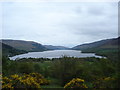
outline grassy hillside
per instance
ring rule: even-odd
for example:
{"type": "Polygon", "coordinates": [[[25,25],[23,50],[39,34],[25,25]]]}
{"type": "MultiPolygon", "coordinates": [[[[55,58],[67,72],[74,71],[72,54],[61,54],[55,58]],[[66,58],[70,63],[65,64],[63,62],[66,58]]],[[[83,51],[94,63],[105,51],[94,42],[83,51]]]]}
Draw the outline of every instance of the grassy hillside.
{"type": "Polygon", "coordinates": [[[13,47],[20,50],[24,50],[29,52],[32,51],[44,51],[48,49],[46,48],[42,45],[38,43],[31,41],[15,40],[2,40],[3,43],[13,47]]]}
{"type": "Polygon", "coordinates": [[[118,47],[120,44],[120,36],[119,38],[109,39],[98,41],[91,43],[84,44],[80,45],[78,45],[72,48],[73,49],[79,50],[83,50],[93,48],[118,48],[118,47]]]}
{"type": "Polygon", "coordinates": [[[85,53],[89,53],[92,52],[97,54],[98,55],[106,56],[107,57],[112,60],[118,60],[118,55],[120,52],[119,45],[120,47],[120,37],[117,38],[104,40],[91,43],[87,44],[79,45],[75,47],[74,47],[71,49],[80,50],[85,53]]]}

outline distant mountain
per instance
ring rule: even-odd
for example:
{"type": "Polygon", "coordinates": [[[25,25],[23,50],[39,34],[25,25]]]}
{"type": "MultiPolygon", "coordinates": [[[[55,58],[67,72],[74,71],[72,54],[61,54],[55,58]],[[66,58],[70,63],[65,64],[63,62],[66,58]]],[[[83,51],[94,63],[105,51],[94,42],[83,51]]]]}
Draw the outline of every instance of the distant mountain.
{"type": "Polygon", "coordinates": [[[58,46],[48,45],[44,45],[47,49],[54,50],[68,50],[71,49],[63,46],[58,46]]]}
{"type": "Polygon", "coordinates": [[[7,56],[13,56],[19,54],[25,53],[27,52],[23,50],[19,50],[12,47],[1,42],[0,43],[0,50],[2,51],[2,55],[7,56]]]}
{"type": "Polygon", "coordinates": [[[32,41],[28,41],[18,40],[4,40],[6,39],[2,40],[2,44],[3,43],[10,46],[16,48],[14,49],[24,50],[28,52],[38,51],[42,51],[49,50],[47,48],[40,44],[32,41]]]}

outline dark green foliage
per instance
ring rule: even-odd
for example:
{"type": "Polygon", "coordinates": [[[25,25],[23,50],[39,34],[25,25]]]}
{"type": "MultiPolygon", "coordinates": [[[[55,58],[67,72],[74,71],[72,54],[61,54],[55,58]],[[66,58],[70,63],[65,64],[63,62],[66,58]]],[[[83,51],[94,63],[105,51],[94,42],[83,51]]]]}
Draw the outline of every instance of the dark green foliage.
{"type": "Polygon", "coordinates": [[[75,78],[81,78],[85,80],[88,87],[93,88],[94,86],[94,82],[97,82],[99,78],[110,77],[115,78],[115,80],[114,81],[110,81],[109,84],[106,83],[107,82],[102,81],[100,81],[106,84],[105,85],[113,85],[110,87],[118,87],[117,83],[115,83],[115,81],[117,82],[119,74],[116,74],[119,72],[115,69],[117,69],[117,67],[116,63],[104,58],[92,58],[94,57],[88,58],[81,58],[67,57],[57,58],[49,59],[39,58],[35,59],[35,58],[22,59],[14,61],[12,61],[5,57],[3,57],[3,72],[6,77],[6,75],[8,76],[12,74],[18,73],[19,74],[35,72],[41,73],[43,75],[47,78],[52,79],[51,85],[55,85],[62,86],[62,87],[72,79],[75,78]],[[53,81],[54,79],[55,81],[55,82],[53,81]]]}
{"type": "Polygon", "coordinates": [[[9,70],[8,70],[10,66],[10,62],[9,58],[8,58],[4,56],[2,58],[2,71],[3,75],[8,73],[9,70]]]}
{"type": "Polygon", "coordinates": [[[26,74],[34,72],[33,64],[31,63],[20,63],[19,66],[18,71],[21,73],[26,73],[26,74]]]}
{"type": "Polygon", "coordinates": [[[119,59],[118,55],[119,57],[118,53],[119,55],[120,49],[116,48],[117,49],[113,48],[109,48],[105,49],[104,47],[104,49],[96,48],[97,49],[93,48],[95,49],[91,48],[92,49],[83,50],[82,53],[96,53],[96,55],[107,57],[109,60],[118,61],[119,59]]]}
{"type": "Polygon", "coordinates": [[[61,80],[61,84],[64,85],[66,85],[64,84],[75,76],[75,73],[78,68],[77,67],[77,60],[73,60],[75,59],[73,58],[64,57],[57,60],[55,60],[54,59],[52,68],[53,72],[53,76],[60,79],[61,80]]]}

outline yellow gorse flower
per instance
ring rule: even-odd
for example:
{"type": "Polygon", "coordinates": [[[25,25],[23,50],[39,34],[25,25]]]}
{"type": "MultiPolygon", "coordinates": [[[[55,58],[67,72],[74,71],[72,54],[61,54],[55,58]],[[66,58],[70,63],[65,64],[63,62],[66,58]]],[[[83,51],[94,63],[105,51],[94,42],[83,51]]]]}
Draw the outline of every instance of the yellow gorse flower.
{"type": "Polygon", "coordinates": [[[40,85],[44,85],[49,84],[49,81],[44,78],[41,74],[37,73],[32,73],[28,74],[24,74],[20,76],[16,74],[12,75],[8,78],[9,77],[5,77],[1,78],[3,79],[2,84],[2,88],[40,88],[40,85]]]}
{"type": "Polygon", "coordinates": [[[112,82],[116,79],[112,77],[104,77],[102,78],[101,78],[95,81],[94,84],[94,88],[107,88],[111,86],[112,85],[108,82],[112,82]]]}
{"type": "Polygon", "coordinates": [[[79,78],[73,78],[70,82],[65,85],[64,88],[86,88],[88,87],[84,84],[84,80],[79,78]]]}
{"type": "Polygon", "coordinates": [[[15,75],[11,75],[12,78],[18,78],[20,76],[16,74],[15,75]]]}
{"type": "Polygon", "coordinates": [[[111,77],[107,77],[103,79],[106,81],[113,80],[115,79],[111,77]]]}
{"type": "Polygon", "coordinates": [[[13,88],[11,83],[7,83],[9,84],[2,85],[2,88],[13,88]]]}

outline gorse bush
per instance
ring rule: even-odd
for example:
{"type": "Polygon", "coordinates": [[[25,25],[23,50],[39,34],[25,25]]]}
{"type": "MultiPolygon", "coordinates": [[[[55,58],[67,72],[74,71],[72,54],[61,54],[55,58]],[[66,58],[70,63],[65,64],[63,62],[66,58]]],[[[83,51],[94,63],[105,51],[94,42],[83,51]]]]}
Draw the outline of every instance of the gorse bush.
{"type": "Polygon", "coordinates": [[[2,88],[41,88],[41,85],[48,85],[49,83],[50,82],[41,75],[42,74],[35,73],[32,73],[28,74],[20,75],[16,74],[12,75],[9,77],[3,77],[2,80],[2,88]]]}
{"type": "Polygon", "coordinates": [[[35,81],[41,85],[47,85],[51,82],[50,81],[44,78],[41,74],[37,73],[30,73],[29,75],[35,78],[35,81]]]}
{"type": "Polygon", "coordinates": [[[83,79],[75,78],[73,79],[63,87],[66,88],[86,88],[88,87],[84,84],[84,80],[83,79]]]}
{"type": "Polygon", "coordinates": [[[103,77],[105,78],[101,78],[95,81],[94,84],[94,88],[114,88],[116,86],[114,86],[117,82],[117,80],[113,77],[103,77]]]}

